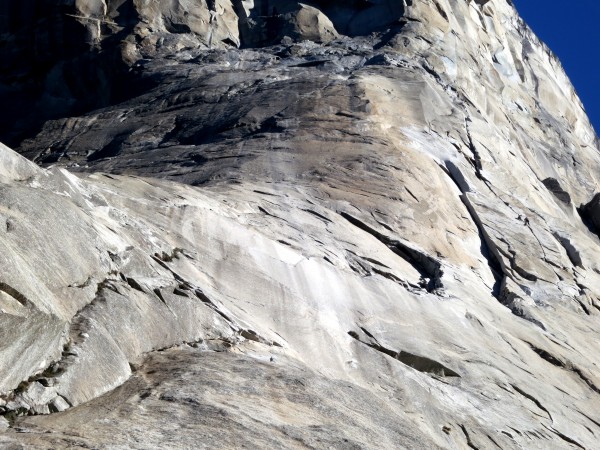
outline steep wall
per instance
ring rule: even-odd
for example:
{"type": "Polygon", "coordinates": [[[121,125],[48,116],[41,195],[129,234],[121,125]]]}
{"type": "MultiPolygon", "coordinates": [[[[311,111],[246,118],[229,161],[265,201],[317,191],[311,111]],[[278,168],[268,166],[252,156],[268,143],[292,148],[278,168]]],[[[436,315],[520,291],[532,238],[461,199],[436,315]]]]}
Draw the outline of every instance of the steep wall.
{"type": "Polygon", "coordinates": [[[0,148],[0,338],[0,408],[7,430],[0,433],[0,443],[10,445],[150,448],[158,446],[362,448],[595,448],[600,427],[596,418],[600,405],[599,353],[600,283],[599,193],[600,156],[597,137],[560,63],[527,28],[509,1],[424,0],[411,2],[251,2],[206,6],[221,15],[203,31],[201,7],[187,23],[184,3],[134,3],[133,40],[125,40],[139,91],[123,102],[77,116],[52,120],[16,150],[48,169],[39,168],[5,147],[0,148]],[[239,40],[220,24],[227,16],[238,22],[239,40]]]}

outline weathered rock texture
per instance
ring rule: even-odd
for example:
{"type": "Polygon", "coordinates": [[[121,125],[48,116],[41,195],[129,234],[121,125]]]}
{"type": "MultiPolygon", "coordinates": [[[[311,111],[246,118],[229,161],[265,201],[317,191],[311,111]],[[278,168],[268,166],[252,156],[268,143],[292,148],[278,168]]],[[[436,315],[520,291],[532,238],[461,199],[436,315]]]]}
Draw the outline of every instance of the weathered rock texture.
{"type": "MultiPolygon", "coordinates": [[[[135,81],[121,104],[106,93],[118,85],[114,76],[89,96],[106,108],[47,122],[37,134],[14,114],[24,140],[16,150],[49,169],[40,168],[7,148],[0,148],[0,393],[6,431],[0,433],[0,443],[17,448],[91,447],[96,448],[298,447],[321,448],[596,448],[600,432],[600,259],[600,152],[597,138],[559,62],[520,20],[510,1],[447,0],[338,2],[244,1],[179,1],[171,2],[47,2],[48,9],[27,17],[16,5],[6,14],[23,17],[6,36],[32,52],[24,31],[67,11],[45,29],[66,37],[78,51],[51,44],[52,70],[42,76],[72,77],[84,84],[94,79],[71,72],[68,61],[97,60],[110,51],[135,81]]],[[[15,90],[41,76],[29,66],[15,90]]],[[[13,73],[20,57],[8,58],[6,74],[13,73]]],[[[79,95],[60,89],[61,100],[79,95]]]]}

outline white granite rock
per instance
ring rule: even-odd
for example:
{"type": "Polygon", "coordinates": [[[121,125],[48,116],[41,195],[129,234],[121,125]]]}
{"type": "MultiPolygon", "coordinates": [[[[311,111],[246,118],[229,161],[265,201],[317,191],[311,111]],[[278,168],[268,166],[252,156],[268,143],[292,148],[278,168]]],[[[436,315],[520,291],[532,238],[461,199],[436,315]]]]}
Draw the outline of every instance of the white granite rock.
{"type": "MultiPolygon", "coordinates": [[[[0,434],[0,443],[35,448],[78,446],[126,448],[254,447],[367,448],[595,448],[600,427],[599,331],[600,289],[598,178],[600,163],[598,140],[559,62],[523,23],[509,1],[427,1],[372,2],[349,15],[354,3],[328,2],[242,2],[223,7],[223,16],[238,21],[241,49],[213,50],[176,44],[203,35],[166,30],[164,47],[136,42],[131,55],[145,52],[146,60],[137,62],[141,81],[154,80],[139,96],[84,115],[46,122],[42,130],[19,146],[18,151],[48,168],[42,170],[5,147],[0,147],[0,409],[11,427],[0,434]],[[296,33],[270,34],[268,27],[283,17],[296,33]]],[[[147,5],[149,21],[187,11],[161,2],[147,5]]],[[[222,36],[230,32],[215,19],[222,36]]],[[[202,25],[202,9],[193,12],[202,25]]]]}

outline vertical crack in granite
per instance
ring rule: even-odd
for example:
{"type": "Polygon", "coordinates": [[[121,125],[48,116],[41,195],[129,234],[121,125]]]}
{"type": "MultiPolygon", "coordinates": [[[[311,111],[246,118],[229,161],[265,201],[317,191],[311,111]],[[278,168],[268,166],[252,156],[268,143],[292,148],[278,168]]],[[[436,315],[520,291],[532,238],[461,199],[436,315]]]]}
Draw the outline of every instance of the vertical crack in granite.
{"type": "Polygon", "coordinates": [[[444,171],[457,187],[461,193],[459,197],[473,223],[477,228],[481,245],[480,251],[482,255],[487,262],[495,281],[491,293],[496,299],[501,300],[501,288],[503,280],[508,274],[502,264],[502,260],[497,248],[487,233],[483,224],[476,212],[467,195],[468,189],[460,171],[453,163],[448,161],[444,171]]]}

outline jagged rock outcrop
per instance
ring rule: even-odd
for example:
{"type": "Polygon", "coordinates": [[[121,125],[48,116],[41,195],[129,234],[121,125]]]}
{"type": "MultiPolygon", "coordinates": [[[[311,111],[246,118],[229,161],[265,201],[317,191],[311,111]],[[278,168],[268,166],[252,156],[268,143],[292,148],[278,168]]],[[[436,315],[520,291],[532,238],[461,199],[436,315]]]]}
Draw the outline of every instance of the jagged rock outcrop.
{"type": "MultiPolygon", "coordinates": [[[[4,63],[0,77],[0,98],[4,104],[13,104],[13,109],[0,111],[0,134],[5,142],[17,144],[31,131],[49,119],[79,114],[117,102],[138,94],[149,86],[136,79],[137,62],[151,58],[169,58],[184,49],[216,49],[261,47],[279,42],[283,38],[328,42],[339,36],[336,28],[349,35],[366,34],[397,21],[404,11],[401,1],[372,2],[358,1],[345,2],[313,1],[304,3],[288,0],[160,0],[156,1],[120,0],[28,0],[20,2],[5,2],[0,5],[0,57],[4,63]]],[[[151,84],[162,80],[145,79],[151,84]]]]}
{"type": "MultiPolygon", "coordinates": [[[[94,60],[109,50],[136,84],[120,98],[96,91],[106,107],[59,118],[34,131],[14,114],[25,140],[15,149],[46,168],[41,168],[6,147],[0,148],[0,379],[1,445],[30,448],[115,446],[127,448],[213,446],[344,448],[595,448],[600,429],[599,331],[600,287],[598,178],[600,163],[599,142],[559,62],[523,23],[509,1],[274,1],[208,2],[62,2],[64,26],[77,24],[79,34],[68,34],[78,51],[49,58],[72,76],[66,61],[94,60]]],[[[6,36],[31,51],[21,34],[26,28],[15,21],[6,36]]],[[[40,25],[58,2],[47,2],[48,9],[21,20],[40,25]]],[[[14,90],[50,75],[29,70],[14,90]]]]}

